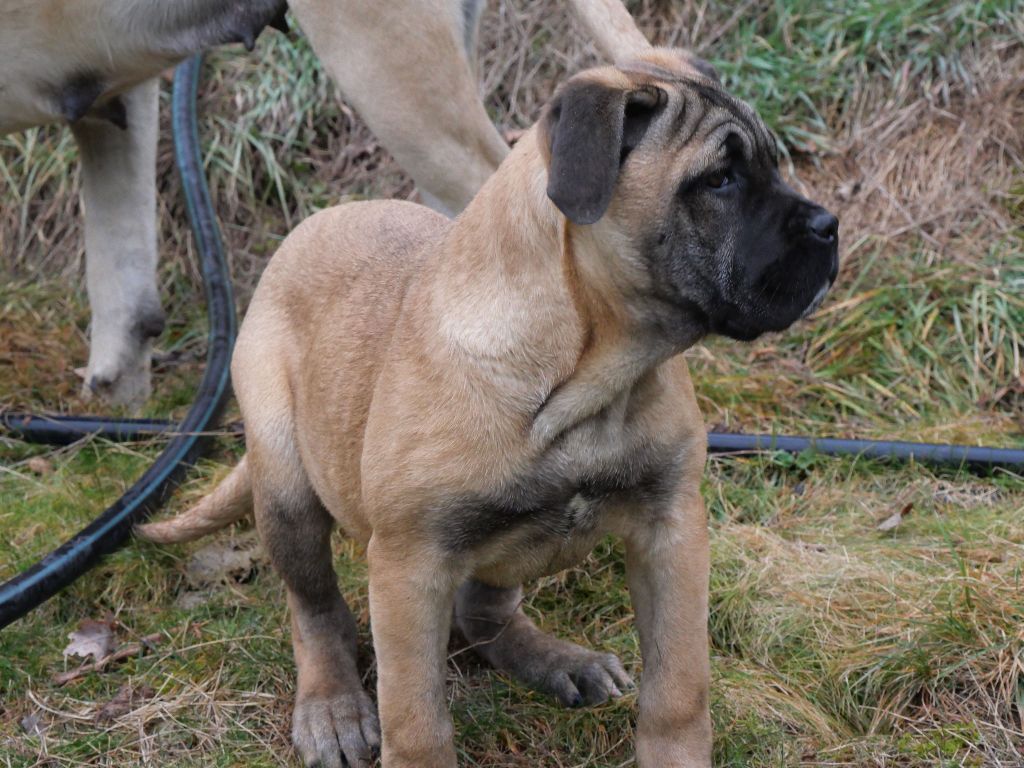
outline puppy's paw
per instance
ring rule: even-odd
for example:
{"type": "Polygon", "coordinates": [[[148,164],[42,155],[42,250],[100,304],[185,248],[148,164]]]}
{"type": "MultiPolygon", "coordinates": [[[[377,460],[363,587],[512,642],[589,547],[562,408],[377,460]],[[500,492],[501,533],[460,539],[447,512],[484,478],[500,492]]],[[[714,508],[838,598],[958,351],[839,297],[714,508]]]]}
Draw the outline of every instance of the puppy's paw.
{"type": "Polygon", "coordinates": [[[537,687],[554,694],[563,705],[569,707],[590,706],[603,703],[609,699],[621,697],[623,690],[634,688],[634,683],[615,654],[594,652],[571,643],[566,643],[558,652],[533,662],[544,664],[547,668],[539,678],[537,687]]]}
{"type": "Polygon", "coordinates": [[[366,693],[360,690],[352,694],[343,694],[328,698],[310,696],[296,702],[293,718],[293,741],[305,765],[326,768],[370,768],[380,750],[380,729],[375,706],[366,693]]]}

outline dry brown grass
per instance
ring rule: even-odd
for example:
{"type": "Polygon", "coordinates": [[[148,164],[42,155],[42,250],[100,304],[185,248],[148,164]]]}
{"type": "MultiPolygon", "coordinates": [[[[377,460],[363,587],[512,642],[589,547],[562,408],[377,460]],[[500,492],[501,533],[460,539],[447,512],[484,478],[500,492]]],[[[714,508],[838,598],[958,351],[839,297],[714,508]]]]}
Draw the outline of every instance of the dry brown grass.
{"type": "Polygon", "coordinates": [[[933,252],[935,263],[967,258],[1020,231],[1024,195],[1020,176],[1024,161],[1024,53],[1018,44],[1007,50],[978,53],[965,63],[970,83],[935,83],[914,99],[906,89],[860,96],[839,135],[834,154],[798,159],[798,176],[812,194],[839,215],[846,243],[845,278],[851,280],[860,264],[850,257],[864,253],[868,246],[881,243],[889,259],[922,241],[933,252]]]}

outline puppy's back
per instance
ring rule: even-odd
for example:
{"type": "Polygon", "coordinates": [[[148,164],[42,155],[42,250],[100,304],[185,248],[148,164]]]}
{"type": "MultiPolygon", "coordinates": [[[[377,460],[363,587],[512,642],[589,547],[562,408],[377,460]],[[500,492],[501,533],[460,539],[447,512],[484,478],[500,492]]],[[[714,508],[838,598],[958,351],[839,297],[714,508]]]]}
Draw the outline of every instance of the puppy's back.
{"type": "MultiPolygon", "coordinates": [[[[270,432],[302,415],[304,402],[324,390],[353,389],[359,394],[331,399],[333,423],[360,433],[368,405],[368,394],[377,379],[411,279],[422,266],[431,245],[444,235],[450,224],[448,218],[422,206],[400,201],[374,201],[347,204],[324,210],[307,219],[287,237],[264,271],[241,327],[232,362],[233,385],[247,423],[247,433],[260,429],[260,423],[270,432]]],[[[323,405],[310,406],[310,411],[323,416],[323,405]]]]}
{"type": "Polygon", "coordinates": [[[267,304],[288,316],[289,324],[305,328],[322,321],[323,315],[366,294],[377,295],[380,301],[374,309],[385,310],[395,305],[395,292],[403,290],[409,278],[420,266],[425,246],[441,236],[450,223],[445,217],[423,206],[401,201],[371,201],[344,204],[321,211],[303,221],[284,241],[269,263],[254,294],[250,312],[262,312],[267,304]],[[349,296],[354,290],[360,296],[349,296]]]}

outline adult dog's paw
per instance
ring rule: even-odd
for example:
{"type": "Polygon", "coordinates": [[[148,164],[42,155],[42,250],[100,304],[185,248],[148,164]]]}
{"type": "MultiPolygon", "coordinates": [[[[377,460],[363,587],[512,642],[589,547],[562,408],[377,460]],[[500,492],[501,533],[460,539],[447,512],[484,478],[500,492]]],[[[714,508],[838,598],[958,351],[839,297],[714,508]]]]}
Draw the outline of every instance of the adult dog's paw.
{"type": "Polygon", "coordinates": [[[81,393],[82,399],[88,401],[95,397],[114,406],[124,406],[135,414],[143,408],[151,393],[150,351],[147,344],[137,355],[119,365],[98,366],[98,368],[76,369],[76,373],[82,376],[83,382],[81,393]]]}
{"type": "Polygon", "coordinates": [[[370,768],[380,750],[380,728],[375,706],[366,693],[361,690],[352,694],[343,694],[328,698],[310,697],[297,701],[293,716],[293,742],[306,766],[321,766],[325,768],[370,768]]]}

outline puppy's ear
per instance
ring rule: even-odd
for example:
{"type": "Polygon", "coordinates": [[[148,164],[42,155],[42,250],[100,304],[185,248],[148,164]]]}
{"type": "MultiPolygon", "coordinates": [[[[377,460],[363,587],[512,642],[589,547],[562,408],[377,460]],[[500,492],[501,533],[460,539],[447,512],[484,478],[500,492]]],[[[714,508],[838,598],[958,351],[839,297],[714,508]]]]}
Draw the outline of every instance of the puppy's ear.
{"type": "Polygon", "coordinates": [[[691,54],[686,57],[689,64],[702,75],[712,80],[717,84],[721,84],[721,80],[717,70],[711,63],[704,59],[691,54]]]}
{"type": "Polygon", "coordinates": [[[589,80],[578,80],[567,83],[555,96],[542,119],[542,141],[546,141],[549,153],[547,194],[562,213],[575,224],[592,224],[602,218],[610,203],[621,166],[632,149],[638,145],[652,120],[668,100],[665,91],[653,86],[628,89],[589,80]]]}

